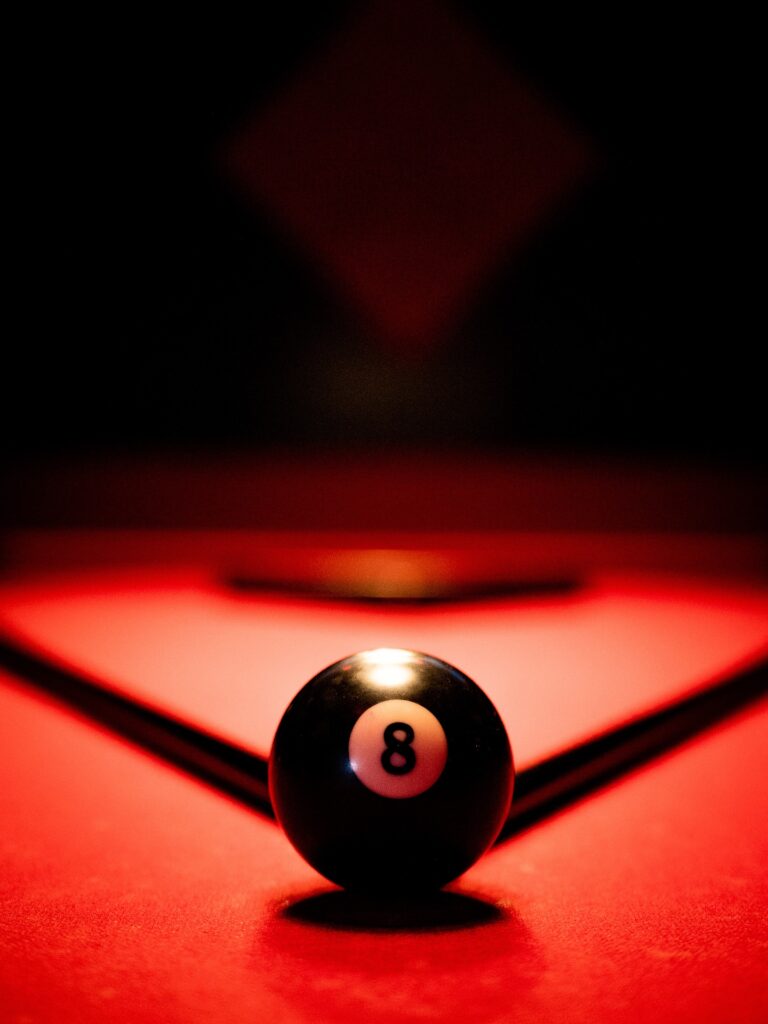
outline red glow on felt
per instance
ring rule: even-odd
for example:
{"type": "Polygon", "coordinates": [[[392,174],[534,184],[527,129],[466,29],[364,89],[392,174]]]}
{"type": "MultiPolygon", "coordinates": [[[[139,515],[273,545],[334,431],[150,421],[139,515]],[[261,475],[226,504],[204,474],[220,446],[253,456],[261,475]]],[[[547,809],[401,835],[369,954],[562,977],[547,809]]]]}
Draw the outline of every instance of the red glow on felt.
{"type": "MultiPolygon", "coordinates": [[[[461,880],[456,890],[496,908],[490,919],[474,926],[388,932],[303,921],[297,909],[321,884],[275,827],[173,769],[0,678],[0,991],[4,1013],[46,1021],[130,1020],[132,1024],[233,1024],[244,1019],[341,1024],[436,1020],[631,1021],[683,1024],[760,1019],[765,1003],[767,789],[763,782],[768,724],[760,707],[689,743],[511,842],[499,845],[461,880]]],[[[222,732],[266,749],[276,720],[293,692],[318,668],[357,648],[406,645],[426,648],[468,670],[494,698],[507,722],[520,764],[707,681],[763,645],[768,635],[768,595],[762,590],[659,577],[605,577],[568,596],[396,610],[297,599],[235,596],[202,572],[133,571],[5,586],[0,594],[0,619],[7,628],[57,657],[222,732]]]]}
{"type": "Polygon", "coordinates": [[[167,767],[0,681],[0,803],[4,828],[0,851],[0,991],[10,1020],[101,1022],[106,1019],[141,1024],[232,1024],[244,1020],[285,1020],[297,1024],[442,1020],[588,1021],[599,1024],[624,1020],[685,1024],[760,1019],[765,1006],[765,955],[768,897],[765,868],[768,790],[763,783],[768,720],[759,710],[689,745],[519,839],[496,848],[465,877],[457,891],[488,901],[499,913],[489,924],[438,931],[381,932],[308,924],[288,912],[317,890],[317,880],[275,828],[167,767]]]}
{"type": "Polygon", "coordinates": [[[768,597],[762,591],[649,578],[599,580],[570,596],[531,600],[502,600],[410,610],[263,596],[239,597],[201,574],[180,577],[158,574],[98,575],[89,580],[6,590],[0,604],[0,620],[23,638],[57,657],[120,688],[266,754],[282,712],[298,689],[318,671],[347,654],[379,647],[406,647],[433,653],[467,672],[491,696],[507,726],[519,768],[687,691],[758,650],[768,642],[768,597]]]}

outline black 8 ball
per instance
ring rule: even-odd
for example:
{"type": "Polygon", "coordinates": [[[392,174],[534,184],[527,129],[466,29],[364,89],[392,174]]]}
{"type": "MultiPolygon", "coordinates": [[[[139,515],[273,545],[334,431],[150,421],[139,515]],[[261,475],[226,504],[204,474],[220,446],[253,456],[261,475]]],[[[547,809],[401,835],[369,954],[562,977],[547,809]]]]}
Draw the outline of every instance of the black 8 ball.
{"type": "Polygon", "coordinates": [[[504,725],[490,700],[470,678],[442,660],[408,650],[386,648],[360,653],[331,665],[308,682],[291,703],[279,724],[270,755],[270,794],[277,818],[293,845],[312,866],[331,881],[346,888],[397,892],[440,887],[465,872],[494,841],[508,814],[514,778],[512,755],[504,725]]]}

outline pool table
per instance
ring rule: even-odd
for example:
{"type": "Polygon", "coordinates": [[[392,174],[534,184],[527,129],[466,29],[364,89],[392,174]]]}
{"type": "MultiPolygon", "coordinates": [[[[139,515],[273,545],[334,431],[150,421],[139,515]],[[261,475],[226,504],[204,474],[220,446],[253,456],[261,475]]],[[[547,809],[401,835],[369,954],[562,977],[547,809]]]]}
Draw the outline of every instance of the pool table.
{"type": "Polygon", "coordinates": [[[170,531],[168,524],[6,532],[6,574],[0,589],[0,1019],[11,1021],[241,1022],[616,1021],[758,1021],[768,1016],[768,605],[764,538],[724,533],[550,529],[492,528],[480,518],[431,532],[421,522],[388,530],[373,516],[359,530],[237,525],[170,531]],[[354,651],[383,646],[411,647],[445,658],[473,677],[495,702],[510,735],[520,784],[509,823],[492,849],[444,893],[384,902],[337,890],[305,864],[278,829],[265,794],[266,760],[276,724],[293,694],[322,667],[354,651]],[[696,721],[697,699],[750,678],[748,695],[696,721]],[[82,698],[83,688],[151,716],[144,732],[82,698]],[[151,732],[169,723],[214,746],[190,756],[151,732]],[[226,751],[240,752],[254,768],[254,783],[225,775],[226,751]],[[662,739],[647,729],[683,709],[694,718],[662,739]]]}

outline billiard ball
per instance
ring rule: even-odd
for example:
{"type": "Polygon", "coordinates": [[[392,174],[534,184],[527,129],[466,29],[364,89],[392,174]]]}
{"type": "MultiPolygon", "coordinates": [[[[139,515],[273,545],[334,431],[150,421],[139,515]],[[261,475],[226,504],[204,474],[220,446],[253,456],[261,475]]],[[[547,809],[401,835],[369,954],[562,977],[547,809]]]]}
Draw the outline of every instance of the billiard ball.
{"type": "Polygon", "coordinates": [[[470,678],[442,660],[408,650],[386,648],[359,653],[331,665],[308,682],[289,705],[277,729],[270,756],[270,795],[276,816],[293,845],[311,865],[332,882],[350,889],[399,892],[441,887],[464,872],[492,844],[506,818],[512,794],[514,771],[511,751],[504,725],[490,700],[470,678]]]}

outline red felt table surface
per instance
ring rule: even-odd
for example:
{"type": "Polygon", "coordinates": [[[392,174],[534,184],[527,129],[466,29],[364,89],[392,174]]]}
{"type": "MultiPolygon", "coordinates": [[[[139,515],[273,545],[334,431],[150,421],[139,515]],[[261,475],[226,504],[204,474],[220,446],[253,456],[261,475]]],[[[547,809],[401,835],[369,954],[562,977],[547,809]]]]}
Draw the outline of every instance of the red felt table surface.
{"type": "Polygon", "coordinates": [[[768,789],[765,782],[768,723],[765,707],[757,707],[488,854],[454,888],[496,908],[490,920],[452,929],[375,931],[318,924],[295,916],[303,898],[330,889],[295,855],[274,825],[3,678],[0,688],[0,795],[3,829],[0,845],[0,985],[3,1018],[12,1021],[393,1021],[756,1021],[767,1013],[766,964],[768,945],[768,789]]]}
{"type": "Polygon", "coordinates": [[[415,648],[451,661],[477,681],[494,701],[510,734],[518,768],[697,688],[768,646],[768,588],[730,585],[672,576],[592,576],[574,591],[552,596],[499,599],[402,608],[268,595],[243,596],[228,588],[207,569],[182,573],[103,572],[0,588],[0,629],[51,657],[267,756],[281,713],[303,683],[327,665],[356,651],[385,646],[415,648]]]}
{"type": "MultiPolygon", "coordinates": [[[[343,897],[300,860],[275,825],[5,675],[0,677],[0,1017],[12,1021],[504,1021],[756,1021],[768,1014],[768,712],[763,702],[491,851],[451,889],[466,896],[462,913],[430,913],[416,921],[349,913],[343,897]]],[[[753,655],[768,639],[768,598],[761,588],[659,578],[597,578],[568,596],[390,611],[343,604],[273,597],[237,598],[200,573],[189,576],[111,574],[8,586],[0,599],[2,628],[47,655],[258,749],[266,748],[281,708],[309,674],[360,646],[412,644],[453,660],[476,677],[499,704],[522,764],[697,688],[753,655]]]]}

